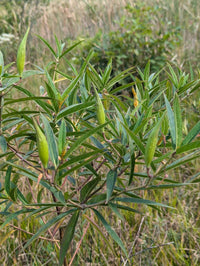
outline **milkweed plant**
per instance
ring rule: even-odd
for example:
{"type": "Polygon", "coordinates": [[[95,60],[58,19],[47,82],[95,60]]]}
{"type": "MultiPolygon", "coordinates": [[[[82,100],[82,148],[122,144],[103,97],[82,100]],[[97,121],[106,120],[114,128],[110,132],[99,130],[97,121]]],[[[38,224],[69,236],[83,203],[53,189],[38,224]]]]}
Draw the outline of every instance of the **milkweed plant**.
{"type": "MultiPolygon", "coordinates": [[[[140,212],[136,207],[142,204],[159,211],[168,208],[174,209],[165,202],[157,202],[141,197],[141,191],[147,191],[195,185],[200,180],[188,179],[183,183],[177,182],[173,177],[173,170],[199,157],[200,153],[200,141],[197,136],[200,131],[200,121],[193,124],[185,135],[183,124],[183,101],[194,94],[199,88],[200,83],[199,79],[193,80],[179,69],[175,70],[168,64],[161,72],[151,74],[149,61],[143,71],[135,66],[115,75],[112,70],[112,60],[109,61],[105,69],[96,69],[89,63],[94,51],[89,52],[79,69],[75,68],[66,55],[81,42],[76,43],[66,49],[64,44],[55,37],[56,51],[43,37],[37,36],[49,50],[53,60],[43,67],[36,66],[35,69],[25,70],[26,43],[29,33],[28,29],[19,47],[16,62],[18,73],[13,71],[13,62],[5,66],[3,55],[0,51],[0,169],[1,173],[0,200],[1,230],[23,215],[23,220],[27,220],[34,216],[40,221],[40,227],[32,231],[32,235],[24,244],[24,250],[36,240],[45,241],[39,237],[45,234],[47,238],[55,239],[55,249],[57,250],[59,265],[67,265],[69,248],[78,227],[89,223],[93,230],[98,230],[101,237],[107,242],[107,234],[119,247],[115,255],[129,259],[125,245],[114,229],[112,222],[105,218],[105,210],[117,215],[118,219],[122,218],[124,212],[140,212]],[[31,76],[41,81],[40,91],[36,88],[27,89],[22,83],[31,76]],[[128,84],[121,82],[132,76],[132,82],[128,84]],[[15,95],[23,95],[19,98],[11,97],[11,93],[15,95]],[[19,110],[19,103],[24,106],[19,110]],[[26,189],[22,188],[26,183],[26,189]]],[[[108,243],[107,248],[113,248],[108,243]]]]}

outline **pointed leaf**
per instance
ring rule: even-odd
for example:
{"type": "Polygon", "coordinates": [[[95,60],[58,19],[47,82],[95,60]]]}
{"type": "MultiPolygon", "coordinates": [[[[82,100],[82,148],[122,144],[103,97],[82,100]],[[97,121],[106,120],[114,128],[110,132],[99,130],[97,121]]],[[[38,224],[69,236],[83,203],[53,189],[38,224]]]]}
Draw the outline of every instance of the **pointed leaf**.
{"type": "Polygon", "coordinates": [[[3,54],[0,50],[0,75],[1,77],[4,73],[4,61],[3,54]]]}
{"type": "Polygon", "coordinates": [[[109,234],[112,238],[121,248],[126,256],[127,258],[128,256],[127,252],[122,241],[116,233],[106,221],[102,215],[95,209],[93,209],[94,212],[98,218],[102,223],[109,234]]]}
{"type": "Polygon", "coordinates": [[[183,141],[182,144],[183,145],[185,145],[191,142],[200,132],[200,120],[190,131],[183,141]]]}
{"type": "Polygon", "coordinates": [[[193,150],[194,149],[200,148],[200,141],[197,141],[183,145],[179,148],[176,150],[176,154],[180,154],[184,152],[193,150]]]}
{"type": "Polygon", "coordinates": [[[177,93],[175,94],[174,105],[174,109],[175,121],[176,129],[175,127],[176,135],[176,148],[177,148],[181,145],[182,139],[182,121],[181,110],[180,103],[177,93]]]}
{"type": "Polygon", "coordinates": [[[62,266],[68,249],[69,249],[70,244],[73,238],[77,222],[78,222],[79,212],[80,211],[78,211],[74,213],[70,219],[66,227],[65,232],[63,238],[61,242],[60,252],[59,259],[59,266],[62,266]]]}
{"type": "Polygon", "coordinates": [[[59,155],[61,156],[62,153],[66,146],[66,125],[64,120],[62,120],[61,125],[59,130],[58,141],[58,147],[59,155]]]}
{"type": "Polygon", "coordinates": [[[8,166],[8,168],[6,172],[5,183],[5,189],[9,197],[10,195],[10,179],[12,170],[12,166],[8,166]]]}
{"type": "Polygon", "coordinates": [[[140,198],[115,198],[114,200],[118,202],[118,201],[122,202],[131,203],[129,202],[140,204],[144,204],[149,205],[162,207],[174,209],[173,207],[160,203],[158,203],[153,201],[140,198]]]}
{"type": "Polygon", "coordinates": [[[59,112],[57,118],[58,120],[62,118],[67,116],[68,115],[82,110],[93,105],[94,105],[95,102],[94,101],[90,101],[88,102],[80,103],[71,105],[65,108],[59,112]]]}
{"type": "Polygon", "coordinates": [[[132,132],[124,123],[123,125],[125,128],[127,132],[130,137],[135,143],[144,155],[145,152],[145,149],[143,144],[140,140],[134,133],[135,132],[132,132]]]}
{"type": "Polygon", "coordinates": [[[84,201],[89,195],[92,191],[97,185],[99,183],[100,179],[99,177],[98,177],[94,179],[89,182],[81,189],[80,194],[80,202],[84,202],[84,201]]]}
{"type": "Polygon", "coordinates": [[[76,141],[74,143],[67,152],[65,156],[67,159],[67,155],[68,156],[78,147],[87,139],[92,135],[99,131],[109,123],[111,122],[109,121],[104,124],[90,130],[85,134],[82,136],[76,141]]]}
{"type": "Polygon", "coordinates": [[[87,65],[93,54],[93,51],[91,50],[86,59],[80,70],[80,72],[78,76],[73,80],[72,81],[69,85],[64,91],[62,95],[62,101],[64,102],[66,98],[67,98],[69,94],[76,86],[78,82],[84,73],[85,70],[87,65]]]}
{"type": "Polygon", "coordinates": [[[74,48],[82,42],[84,41],[82,40],[80,41],[79,41],[68,48],[60,55],[59,59],[61,59],[64,55],[68,53],[74,48]]]}
{"type": "Polygon", "coordinates": [[[131,154],[130,163],[130,172],[128,185],[130,185],[132,182],[134,174],[135,164],[135,155],[134,150],[131,154]]]}
{"type": "Polygon", "coordinates": [[[56,59],[57,57],[56,52],[54,50],[51,46],[45,39],[40,36],[36,34],[37,37],[42,41],[43,41],[43,42],[50,50],[54,56],[56,59]]]}
{"type": "Polygon", "coordinates": [[[3,153],[5,153],[7,149],[7,143],[5,137],[2,135],[0,135],[0,147],[3,153]]]}
{"type": "Polygon", "coordinates": [[[53,162],[55,167],[57,167],[59,163],[58,156],[58,150],[56,140],[55,141],[55,136],[51,127],[48,121],[44,115],[41,115],[41,116],[44,124],[46,136],[48,144],[50,157],[52,161],[53,162]]]}
{"type": "Polygon", "coordinates": [[[107,175],[106,180],[107,192],[107,196],[106,201],[107,203],[112,195],[112,191],[113,193],[114,188],[117,178],[117,169],[113,169],[115,170],[110,170],[107,175]]]}
{"type": "Polygon", "coordinates": [[[165,95],[164,93],[165,103],[166,105],[168,118],[169,122],[169,126],[172,140],[172,145],[174,149],[176,146],[176,134],[175,127],[176,129],[175,120],[174,114],[173,112],[169,102],[166,96],[165,95]]]}
{"type": "Polygon", "coordinates": [[[73,209],[67,211],[57,216],[50,220],[45,224],[40,227],[36,234],[33,235],[28,241],[25,245],[24,248],[26,248],[36,239],[44,232],[50,227],[55,224],[62,219],[71,213],[77,210],[77,208],[73,208],[73,209]]]}

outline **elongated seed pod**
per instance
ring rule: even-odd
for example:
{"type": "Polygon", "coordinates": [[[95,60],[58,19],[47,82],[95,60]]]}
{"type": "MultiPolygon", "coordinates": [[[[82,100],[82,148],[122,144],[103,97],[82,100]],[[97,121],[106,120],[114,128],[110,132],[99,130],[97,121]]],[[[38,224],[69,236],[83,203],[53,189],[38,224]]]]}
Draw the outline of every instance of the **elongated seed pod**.
{"type": "Polygon", "coordinates": [[[17,69],[21,79],[24,68],[25,63],[26,51],[26,44],[29,31],[30,28],[28,28],[19,46],[17,54],[17,69]]]}
{"type": "Polygon", "coordinates": [[[33,119],[34,126],[36,131],[36,134],[37,146],[40,159],[45,169],[46,169],[48,165],[49,155],[48,144],[46,138],[44,134],[35,120],[33,119]]]}
{"type": "Polygon", "coordinates": [[[99,125],[101,125],[105,123],[105,114],[104,107],[99,95],[96,90],[95,88],[94,88],[96,100],[97,100],[96,105],[97,118],[98,120],[99,125]]]}
{"type": "Polygon", "coordinates": [[[153,159],[155,152],[158,140],[158,137],[161,121],[160,119],[158,122],[151,132],[148,138],[145,150],[145,162],[147,167],[149,167],[153,159]]]}

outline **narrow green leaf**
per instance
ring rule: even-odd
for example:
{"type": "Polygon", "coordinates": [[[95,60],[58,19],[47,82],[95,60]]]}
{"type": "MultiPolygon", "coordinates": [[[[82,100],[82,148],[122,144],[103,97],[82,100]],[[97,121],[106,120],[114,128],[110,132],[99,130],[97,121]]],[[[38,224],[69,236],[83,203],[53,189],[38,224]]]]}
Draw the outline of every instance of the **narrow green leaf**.
{"type": "Polygon", "coordinates": [[[65,117],[70,114],[80,111],[87,108],[88,107],[92,106],[92,104],[93,106],[95,102],[94,101],[90,101],[88,102],[80,103],[71,105],[61,110],[58,114],[57,119],[59,120],[64,117],[65,117]]]}
{"type": "Polygon", "coordinates": [[[61,98],[61,96],[58,91],[54,84],[54,83],[51,77],[46,69],[45,68],[45,73],[49,83],[48,84],[51,88],[54,94],[55,99],[59,99],[60,96],[61,98]]]}
{"type": "Polygon", "coordinates": [[[18,188],[17,189],[16,193],[17,191],[17,198],[23,203],[21,204],[27,205],[28,203],[28,202],[24,196],[18,188]]]}
{"type": "Polygon", "coordinates": [[[174,184],[169,184],[159,185],[149,186],[145,188],[140,189],[142,190],[150,190],[165,189],[169,189],[179,187],[190,185],[194,185],[194,183],[172,183],[174,184]]]}
{"type": "Polygon", "coordinates": [[[148,85],[148,81],[150,72],[150,60],[149,60],[145,67],[144,72],[144,78],[145,86],[147,89],[148,85]]]}
{"type": "MultiPolygon", "coordinates": [[[[113,89],[114,85],[116,84],[127,77],[128,76],[130,75],[130,71],[132,71],[134,67],[131,67],[123,71],[114,77],[110,80],[109,81],[105,86],[105,88],[107,91],[111,91],[109,90],[113,89]]],[[[116,92],[117,89],[113,90],[116,92]]],[[[130,83],[129,86],[130,88],[130,83]]]]}
{"type": "Polygon", "coordinates": [[[71,50],[77,46],[82,42],[84,41],[82,40],[80,41],[79,41],[68,48],[59,56],[59,60],[60,59],[65,55],[71,51],[71,50]]]}
{"type": "Polygon", "coordinates": [[[67,152],[65,156],[66,158],[77,148],[87,139],[92,135],[94,134],[104,127],[109,123],[111,122],[109,121],[104,124],[90,130],[85,134],[82,136],[76,141],[74,143],[67,152]]]}
{"type": "Polygon", "coordinates": [[[110,203],[108,204],[111,210],[116,214],[119,219],[124,220],[124,217],[123,216],[119,211],[116,204],[110,203]]]}
{"type": "Polygon", "coordinates": [[[170,71],[171,75],[170,76],[168,72],[168,75],[171,81],[177,89],[179,83],[178,80],[177,76],[172,67],[168,64],[168,67],[170,71]]]}
{"type": "Polygon", "coordinates": [[[169,102],[166,96],[165,95],[164,93],[165,103],[166,105],[168,118],[169,122],[169,126],[172,140],[172,145],[174,149],[176,146],[176,127],[174,114],[171,107],[169,102]]]}
{"type": "Polygon", "coordinates": [[[59,155],[61,156],[62,153],[66,146],[66,124],[64,120],[62,120],[61,125],[59,130],[58,141],[58,147],[59,155]]]}
{"type": "Polygon", "coordinates": [[[136,213],[141,214],[139,211],[132,208],[128,206],[114,203],[112,203],[112,206],[116,206],[117,208],[131,212],[132,212],[136,213]]]}
{"type": "Polygon", "coordinates": [[[87,70],[87,74],[89,78],[90,78],[92,82],[99,90],[100,92],[103,88],[103,84],[101,79],[99,75],[96,71],[91,65],[89,70],[88,68],[87,70]],[[91,68],[92,70],[92,71],[90,70],[91,68]]]}
{"type": "Polygon", "coordinates": [[[55,167],[57,167],[59,163],[58,156],[58,150],[57,145],[53,131],[48,121],[45,116],[41,114],[42,119],[44,124],[45,130],[46,135],[48,144],[50,157],[52,161],[53,162],[55,167]]]}
{"type": "Polygon", "coordinates": [[[0,75],[1,77],[4,73],[4,61],[3,54],[0,50],[0,75]]]}
{"type": "Polygon", "coordinates": [[[132,182],[134,174],[135,164],[135,155],[134,150],[131,154],[130,163],[130,172],[128,185],[130,185],[132,182]]]}
{"type": "Polygon", "coordinates": [[[94,151],[90,152],[78,155],[79,156],[73,156],[68,159],[68,161],[67,161],[61,165],[60,165],[58,169],[60,170],[65,168],[69,166],[71,166],[75,163],[79,163],[83,160],[88,158],[101,152],[103,150],[97,149],[94,151]]]}
{"type": "Polygon", "coordinates": [[[9,197],[10,195],[10,179],[12,170],[12,166],[8,166],[8,168],[6,172],[5,181],[5,189],[9,197]]]}
{"type": "MultiPolygon", "coordinates": [[[[48,104],[41,100],[37,99],[35,99],[35,102],[50,115],[51,115],[51,111],[53,111],[54,110],[52,106],[48,104]]],[[[35,95],[34,94],[27,90],[19,86],[15,86],[15,88],[22,92],[26,95],[30,97],[33,97],[34,99],[35,95]]]]}
{"type": "Polygon", "coordinates": [[[77,210],[77,208],[73,208],[73,209],[67,211],[55,217],[47,222],[47,223],[40,227],[36,234],[33,235],[28,241],[25,245],[24,248],[26,248],[36,239],[44,232],[50,227],[55,224],[62,219],[71,213],[77,210]]]}
{"type": "Polygon", "coordinates": [[[102,77],[103,84],[106,84],[110,78],[111,73],[112,69],[112,58],[111,58],[108,63],[102,77]]]}
{"type": "Polygon", "coordinates": [[[153,201],[140,198],[115,198],[114,200],[118,202],[118,201],[122,202],[131,203],[144,204],[149,205],[162,207],[174,209],[173,207],[160,203],[155,202],[153,201]]]}
{"type": "Polygon", "coordinates": [[[130,137],[135,143],[144,155],[145,152],[145,149],[143,144],[140,140],[134,133],[135,132],[132,132],[124,123],[123,125],[125,128],[127,132],[130,137]]]}
{"type": "Polygon", "coordinates": [[[106,221],[102,215],[95,209],[93,209],[94,212],[98,218],[102,223],[109,234],[112,238],[121,248],[126,256],[127,258],[128,256],[127,252],[122,241],[116,233],[106,221]]]}
{"type": "Polygon", "coordinates": [[[152,160],[153,160],[157,145],[159,132],[163,117],[164,117],[165,113],[164,113],[153,128],[148,137],[148,138],[145,149],[145,162],[147,167],[148,167],[152,164],[152,160]]]}
{"type": "Polygon", "coordinates": [[[88,55],[84,63],[81,68],[78,76],[73,80],[72,81],[69,85],[64,91],[62,95],[62,101],[64,102],[66,98],[67,98],[69,94],[76,86],[78,82],[84,73],[86,67],[93,54],[93,51],[91,50],[88,55]]]}
{"type": "Polygon", "coordinates": [[[49,43],[43,38],[40,36],[36,34],[37,37],[47,46],[54,56],[56,58],[57,58],[57,54],[56,53],[49,43]]]}
{"type": "Polygon", "coordinates": [[[32,211],[32,209],[22,209],[22,210],[15,212],[7,216],[6,220],[2,223],[4,224],[1,224],[0,229],[0,230],[8,224],[11,223],[9,222],[17,218],[20,214],[27,213],[32,211]]]}
{"type": "Polygon", "coordinates": [[[106,202],[108,203],[109,200],[112,195],[114,188],[117,178],[117,169],[113,169],[115,170],[110,170],[107,175],[106,180],[107,191],[107,195],[106,202]]]}
{"type": "Polygon", "coordinates": [[[102,232],[100,227],[91,219],[87,216],[83,214],[84,218],[90,222],[90,223],[96,230],[98,232],[105,242],[107,247],[109,247],[113,254],[116,255],[115,252],[114,248],[112,247],[110,242],[108,241],[107,237],[105,237],[103,232],[102,232]]]}
{"type": "Polygon", "coordinates": [[[55,40],[57,49],[57,58],[59,58],[61,54],[62,50],[61,43],[58,39],[56,35],[54,35],[55,40]]]}
{"type": "Polygon", "coordinates": [[[190,151],[194,149],[200,148],[200,141],[197,141],[183,145],[179,148],[176,150],[176,154],[181,154],[181,153],[190,151]]]}
{"type": "Polygon", "coordinates": [[[7,143],[5,137],[2,135],[0,135],[0,147],[3,153],[5,153],[7,150],[7,143]]]}
{"type": "Polygon", "coordinates": [[[177,93],[175,94],[174,105],[174,110],[175,122],[176,128],[175,126],[176,136],[176,148],[177,148],[181,145],[182,139],[182,121],[181,110],[180,103],[177,93]]]}
{"type": "Polygon", "coordinates": [[[168,170],[177,168],[178,166],[183,165],[188,162],[197,158],[199,158],[200,153],[199,150],[197,150],[183,157],[180,157],[182,158],[176,160],[172,163],[166,166],[166,167],[161,173],[164,171],[168,171],[168,170]]]}
{"type": "Polygon", "coordinates": [[[99,177],[98,177],[94,179],[89,182],[81,189],[80,194],[80,202],[84,202],[85,199],[89,196],[92,191],[97,185],[99,183],[100,179],[99,177]]]}
{"type": "Polygon", "coordinates": [[[191,142],[200,132],[200,120],[190,131],[183,141],[182,144],[183,145],[185,145],[191,142]]]}
{"type": "Polygon", "coordinates": [[[65,232],[63,238],[61,242],[60,252],[59,259],[59,266],[62,266],[68,249],[73,238],[77,222],[78,222],[79,212],[80,211],[76,211],[72,216],[69,221],[66,227],[65,232]]]}

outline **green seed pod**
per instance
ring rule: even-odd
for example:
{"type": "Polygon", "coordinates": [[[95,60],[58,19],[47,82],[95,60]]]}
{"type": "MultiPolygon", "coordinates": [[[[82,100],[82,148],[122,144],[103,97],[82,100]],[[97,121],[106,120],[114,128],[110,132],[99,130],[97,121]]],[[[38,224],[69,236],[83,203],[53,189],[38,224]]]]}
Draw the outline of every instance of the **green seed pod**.
{"type": "Polygon", "coordinates": [[[46,138],[36,121],[33,119],[34,126],[36,130],[36,136],[38,151],[40,159],[45,169],[46,169],[48,165],[49,155],[48,144],[46,138]]]}
{"type": "Polygon", "coordinates": [[[148,139],[145,150],[145,162],[147,167],[149,167],[153,159],[155,152],[158,140],[158,136],[160,128],[161,120],[161,118],[151,132],[148,138],[148,139]]]}
{"type": "Polygon", "coordinates": [[[96,105],[97,118],[98,120],[99,125],[101,125],[105,123],[105,113],[103,104],[100,98],[98,93],[97,92],[95,88],[94,88],[96,100],[97,100],[96,105]]]}
{"type": "Polygon", "coordinates": [[[17,69],[21,79],[22,75],[24,68],[25,63],[26,49],[26,44],[29,31],[30,28],[28,28],[22,40],[18,49],[17,56],[17,69]]]}

